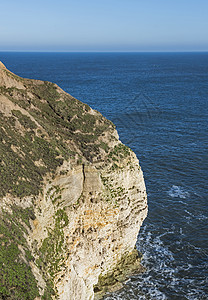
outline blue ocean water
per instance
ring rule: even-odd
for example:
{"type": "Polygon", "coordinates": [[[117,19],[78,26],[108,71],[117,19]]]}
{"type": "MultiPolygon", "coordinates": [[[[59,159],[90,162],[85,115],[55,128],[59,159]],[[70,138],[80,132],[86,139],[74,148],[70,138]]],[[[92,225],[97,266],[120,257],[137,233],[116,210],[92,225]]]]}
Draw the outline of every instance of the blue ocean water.
{"type": "Polygon", "coordinates": [[[185,300],[208,299],[208,211],[207,207],[208,147],[208,53],[24,53],[0,52],[0,60],[13,72],[23,77],[46,80],[54,82],[78,99],[89,104],[93,108],[98,110],[116,124],[121,140],[133,149],[139,158],[144,174],[148,194],[149,214],[140,231],[137,244],[138,248],[143,254],[143,264],[146,268],[146,272],[142,274],[133,276],[125,285],[124,289],[118,292],[106,295],[104,300],[120,299],[124,300],[145,299],[172,299],[185,300]]]}

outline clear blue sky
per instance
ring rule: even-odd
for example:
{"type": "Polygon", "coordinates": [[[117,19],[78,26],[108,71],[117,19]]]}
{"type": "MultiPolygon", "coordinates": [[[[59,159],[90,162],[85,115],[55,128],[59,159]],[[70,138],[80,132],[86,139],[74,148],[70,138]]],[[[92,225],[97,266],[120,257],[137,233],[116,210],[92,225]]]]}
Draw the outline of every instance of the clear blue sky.
{"type": "Polygon", "coordinates": [[[5,51],[9,50],[14,51],[208,51],[208,0],[36,0],[32,1],[26,0],[2,0],[0,7],[0,51],[5,51]]]}

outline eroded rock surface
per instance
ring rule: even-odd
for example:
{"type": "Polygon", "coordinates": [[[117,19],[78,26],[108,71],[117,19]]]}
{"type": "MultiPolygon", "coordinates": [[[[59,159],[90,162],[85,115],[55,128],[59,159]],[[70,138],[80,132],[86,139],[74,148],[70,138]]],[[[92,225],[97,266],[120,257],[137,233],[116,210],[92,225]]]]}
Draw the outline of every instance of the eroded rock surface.
{"type": "Polygon", "coordinates": [[[138,259],[134,249],[139,229],[147,214],[147,199],[143,175],[135,154],[126,146],[120,142],[114,125],[100,114],[71,96],[52,83],[20,78],[7,70],[4,65],[0,63],[0,137],[1,141],[0,156],[1,175],[0,182],[0,230],[1,248],[0,299],[40,299],[83,300],[94,299],[94,289],[99,294],[109,284],[116,284],[123,280],[122,268],[136,261],[139,270],[138,259]]]}

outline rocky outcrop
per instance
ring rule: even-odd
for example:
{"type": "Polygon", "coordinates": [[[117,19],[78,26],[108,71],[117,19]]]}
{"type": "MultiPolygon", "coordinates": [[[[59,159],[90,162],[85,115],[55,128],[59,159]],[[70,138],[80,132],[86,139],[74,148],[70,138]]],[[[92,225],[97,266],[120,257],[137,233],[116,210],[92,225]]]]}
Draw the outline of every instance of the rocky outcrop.
{"type": "Polygon", "coordinates": [[[8,71],[2,63],[0,67],[0,77],[1,153],[1,169],[0,192],[1,202],[0,235],[2,256],[0,260],[2,268],[0,294],[5,299],[69,299],[84,300],[98,298],[109,285],[119,286],[126,275],[123,270],[133,271],[130,265],[134,265],[133,269],[139,269],[138,256],[134,249],[139,229],[147,213],[147,199],[143,175],[135,154],[126,146],[120,142],[114,125],[98,112],[93,110],[87,105],[78,101],[54,84],[21,78],[8,71]]]}

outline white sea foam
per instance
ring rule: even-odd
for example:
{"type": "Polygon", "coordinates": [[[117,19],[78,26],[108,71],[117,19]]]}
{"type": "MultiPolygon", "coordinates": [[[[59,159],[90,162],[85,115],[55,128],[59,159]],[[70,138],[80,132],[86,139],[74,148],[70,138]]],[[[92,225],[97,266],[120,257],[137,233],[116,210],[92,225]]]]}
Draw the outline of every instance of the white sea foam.
{"type": "Polygon", "coordinates": [[[186,210],[185,211],[190,217],[188,217],[185,216],[186,219],[190,219],[191,216],[193,218],[195,218],[199,220],[207,220],[208,218],[208,217],[201,213],[197,215],[192,214],[190,211],[186,210]]]}
{"type": "MultiPolygon", "coordinates": [[[[187,276],[183,278],[181,277],[181,273],[185,272],[188,274],[192,274],[192,270],[196,267],[190,263],[185,261],[181,264],[175,261],[175,256],[170,247],[165,245],[163,241],[165,234],[173,234],[178,228],[173,225],[169,230],[159,235],[155,235],[155,228],[147,225],[141,229],[137,245],[139,250],[143,255],[142,263],[146,269],[144,273],[133,276],[133,278],[126,282],[123,290],[117,292],[104,297],[105,300],[165,300],[170,299],[171,290],[174,293],[182,294],[185,286],[190,287],[187,296],[187,300],[201,299],[196,297],[200,295],[204,295],[203,289],[204,283],[203,281],[200,289],[199,285],[196,291],[194,290],[195,286],[195,279],[191,277],[187,276]]],[[[182,227],[179,234],[183,235],[182,227]]],[[[178,240],[177,242],[179,246],[182,241],[178,240]]],[[[198,250],[194,247],[194,251],[198,250]]],[[[190,247],[193,247],[191,244],[190,247]]]]}
{"type": "Polygon", "coordinates": [[[202,220],[207,220],[208,218],[208,217],[203,214],[199,214],[197,217],[197,219],[202,220]]]}
{"type": "Polygon", "coordinates": [[[168,190],[168,195],[174,198],[178,198],[185,199],[188,197],[189,197],[189,192],[185,191],[182,187],[174,185],[173,185],[169,191],[168,190]]]}

